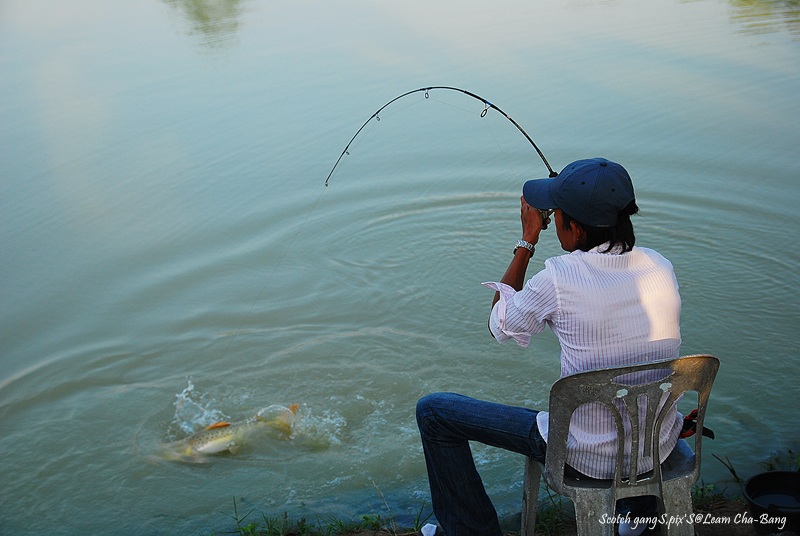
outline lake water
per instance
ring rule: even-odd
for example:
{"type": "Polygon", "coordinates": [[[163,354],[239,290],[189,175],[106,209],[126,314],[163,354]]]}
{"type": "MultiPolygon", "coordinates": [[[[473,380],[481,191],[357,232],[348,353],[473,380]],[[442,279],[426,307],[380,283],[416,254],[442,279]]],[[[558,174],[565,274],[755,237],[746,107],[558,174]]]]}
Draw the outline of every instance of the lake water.
{"type": "MultiPolygon", "coordinates": [[[[0,438],[0,532],[7,534],[207,534],[231,529],[234,496],[240,511],[321,519],[371,513],[406,521],[428,501],[427,481],[413,413],[418,397],[440,389],[542,409],[558,372],[558,344],[546,333],[529,350],[495,344],[485,327],[492,294],[479,284],[502,277],[519,234],[518,201],[523,180],[548,175],[542,161],[509,121],[463,94],[443,90],[411,94],[389,107],[361,133],[325,188],[325,179],[351,135],[380,106],[403,92],[429,85],[459,86],[492,101],[522,125],[557,170],[575,159],[602,155],[623,163],[634,177],[640,209],[636,243],[655,248],[673,261],[683,291],[683,353],[713,353],[723,360],[706,422],[718,439],[705,442],[702,479],[736,490],[726,467],[711,455],[729,458],[740,476],[751,476],[771,454],[798,448],[800,275],[797,158],[800,141],[800,5],[790,1],[661,0],[456,2],[292,2],[153,0],[100,1],[7,0],[0,4],[0,438]],[[157,458],[158,446],[220,419],[243,420],[265,405],[299,403],[298,425],[290,439],[268,438],[206,464],[175,463],[157,458]]],[[[475,454],[489,492],[503,516],[520,511],[522,461],[519,456],[477,446],[475,454]]],[[[543,235],[529,273],[560,251],[553,232],[543,235]]]]}

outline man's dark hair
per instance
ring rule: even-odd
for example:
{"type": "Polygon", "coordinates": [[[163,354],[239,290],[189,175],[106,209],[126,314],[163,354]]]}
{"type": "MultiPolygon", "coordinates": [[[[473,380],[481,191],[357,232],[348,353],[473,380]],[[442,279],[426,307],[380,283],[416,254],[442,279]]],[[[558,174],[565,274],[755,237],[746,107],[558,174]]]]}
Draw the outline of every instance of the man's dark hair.
{"type": "Polygon", "coordinates": [[[585,231],[585,239],[577,245],[579,250],[588,251],[605,243],[609,243],[608,248],[600,252],[607,253],[619,247],[622,253],[630,251],[634,247],[635,237],[631,216],[637,213],[639,209],[634,200],[618,213],[617,224],[611,227],[596,227],[588,226],[570,216],[562,211],[562,226],[567,230],[573,221],[585,231]]]}

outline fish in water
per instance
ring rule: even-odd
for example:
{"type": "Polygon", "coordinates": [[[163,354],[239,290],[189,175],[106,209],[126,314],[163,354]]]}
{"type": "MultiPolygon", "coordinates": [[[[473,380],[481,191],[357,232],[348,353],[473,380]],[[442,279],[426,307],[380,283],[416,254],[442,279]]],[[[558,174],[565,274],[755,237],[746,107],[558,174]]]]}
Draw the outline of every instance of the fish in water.
{"type": "Polygon", "coordinates": [[[164,445],[162,457],[173,460],[199,462],[204,461],[205,455],[221,453],[226,451],[235,454],[248,439],[255,434],[268,430],[274,430],[287,437],[291,434],[299,404],[294,404],[288,407],[272,405],[262,409],[255,415],[239,423],[217,422],[181,440],[164,445]]]}

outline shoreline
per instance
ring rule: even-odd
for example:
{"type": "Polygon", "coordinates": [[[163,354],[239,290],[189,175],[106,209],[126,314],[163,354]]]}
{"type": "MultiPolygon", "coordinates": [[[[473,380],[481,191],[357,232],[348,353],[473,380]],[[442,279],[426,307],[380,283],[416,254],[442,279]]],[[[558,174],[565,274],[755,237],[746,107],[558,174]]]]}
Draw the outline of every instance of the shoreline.
{"type": "MultiPolygon", "coordinates": [[[[310,521],[304,516],[292,521],[286,512],[279,516],[268,516],[263,513],[255,513],[255,508],[240,518],[235,496],[233,502],[235,528],[223,530],[223,534],[236,533],[245,536],[418,536],[423,526],[433,519],[432,507],[424,502],[413,514],[401,523],[393,512],[383,492],[375,486],[383,503],[382,512],[376,512],[374,508],[367,509],[372,513],[352,516],[350,520],[332,519],[310,521]],[[259,517],[260,521],[253,522],[251,518],[259,517]]],[[[692,520],[695,536],[761,536],[775,534],[786,536],[800,536],[797,531],[785,530],[787,525],[796,528],[798,521],[796,516],[750,514],[744,488],[747,480],[739,476],[730,460],[713,454],[730,472],[731,478],[722,480],[715,484],[707,484],[701,479],[691,489],[693,510],[692,520]]],[[[552,493],[543,485],[550,500],[539,500],[534,536],[578,536],[573,504],[568,498],[552,493]]],[[[763,470],[757,474],[769,473],[800,472],[800,455],[795,447],[782,451],[773,451],[762,464],[763,470]]],[[[520,536],[521,512],[501,517],[500,524],[505,536],[520,536]]],[[[687,521],[676,516],[664,515],[655,520],[645,520],[650,525],[657,521],[662,528],[666,524],[677,525],[687,521]]],[[[618,523],[618,516],[604,515],[600,523],[618,523]]],[[[648,529],[642,534],[651,536],[665,531],[648,529]]]]}
{"type": "MultiPolygon", "coordinates": [[[[425,519],[421,514],[411,527],[400,527],[389,511],[385,519],[379,514],[355,516],[352,521],[334,520],[311,522],[304,517],[292,522],[286,514],[271,517],[251,512],[240,519],[234,502],[234,526],[231,532],[250,536],[417,536],[432,514],[425,519]],[[252,521],[251,517],[260,517],[260,521],[252,521]]],[[[693,518],[695,536],[758,536],[759,532],[756,527],[765,522],[782,520],[766,520],[750,514],[743,496],[714,491],[713,485],[695,486],[693,493],[694,512],[693,518]]],[[[552,503],[539,506],[535,536],[577,536],[577,530],[571,503],[567,498],[568,507],[552,503]]],[[[512,515],[500,523],[512,528],[504,528],[504,536],[519,536],[519,515],[512,515]]],[[[616,522],[615,516],[606,516],[606,522],[616,522]]],[[[658,530],[648,530],[643,534],[659,534],[658,530]]],[[[784,536],[798,535],[793,532],[782,532],[784,536]]],[[[658,520],[665,523],[671,522],[663,517],[658,520]]],[[[683,521],[673,519],[672,525],[683,521]]]]}

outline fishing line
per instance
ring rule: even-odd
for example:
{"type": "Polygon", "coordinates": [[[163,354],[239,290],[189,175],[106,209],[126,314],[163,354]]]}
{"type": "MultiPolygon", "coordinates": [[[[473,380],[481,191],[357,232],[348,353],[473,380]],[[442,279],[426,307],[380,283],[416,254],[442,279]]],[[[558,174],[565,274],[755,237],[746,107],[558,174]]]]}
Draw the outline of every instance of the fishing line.
{"type": "MultiPolygon", "coordinates": [[[[233,332],[227,343],[223,349],[221,357],[225,357],[228,353],[230,346],[237,335],[241,333],[245,322],[252,314],[265,292],[268,286],[273,279],[278,269],[283,263],[288,253],[304,228],[320,201],[327,188],[322,188],[311,207],[305,215],[303,220],[297,229],[272,270],[268,275],[260,290],[252,302],[238,326],[233,332]]],[[[352,146],[355,139],[355,135],[350,141],[345,152],[349,150],[351,146],[355,148],[364,140],[359,140],[352,146]]],[[[419,103],[410,103],[392,112],[389,116],[396,114],[409,107],[419,103]]],[[[376,121],[381,121],[377,111],[370,119],[376,119],[376,121]]],[[[367,125],[368,121],[359,130],[360,133],[367,125]]],[[[384,110],[385,106],[379,110],[384,110]]]]}
{"type": "Polygon", "coordinates": [[[429,100],[436,102],[440,104],[471,115],[477,115],[482,118],[486,117],[485,116],[482,111],[477,114],[474,110],[465,108],[461,106],[458,106],[450,102],[443,100],[431,97],[429,97],[429,100]]]}
{"type": "MultiPolygon", "coordinates": [[[[347,154],[352,150],[356,148],[366,139],[366,135],[375,127],[375,123],[372,123],[370,127],[365,131],[363,136],[361,136],[355,144],[350,147],[346,150],[347,154]]],[[[383,115],[384,119],[385,118],[391,117],[399,113],[408,108],[415,106],[419,104],[419,102],[412,102],[394,111],[390,114],[383,115]]],[[[375,115],[376,122],[381,122],[381,116],[375,115]]]]}
{"type": "Polygon", "coordinates": [[[496,145],[514,179],[518,179],[517,173],[509,160],[507,155],[496,136],[488,120],[486,120],[486,114],[483,110],[478,114],[476,114],[474,110],[470,110],[460,106],[457,106],[449,102],[431,97],[430,100],[470,115],[477,115],[484,119],[483,123],[496,145]]]}
{"type": "Polygon", "coordinates": [[[243,327],[244,323],[252,314],[257,304],[263,295],[267,287],[273,279],[275,274],[280,266],[282,265],[284,260],[314,211],[318,205],[327,188],[322,188],[308,212],[306,213],[304,218],[281,255],[278,261],[266,279],[264,284],[248,309],[238,327],[234,331],[227,344],[222,352],[221,357],[225,357],[228,353],[228,350],[233,341],[239,333],[243,332],[243,327]]]}
{"type": "Polygon", "coordinates": [[[495,142],[502,157],[509,169],[513,177],[519,182],[519,179],[515,170],[508,158],[507,154],[506,154],[494,133],[487,120],[483,122],[495,142]]]}
{"type": "Polygon", "coordinates": [[[558,175],[550,165],[542,152],[533,140],[517,122],[497,106],[489,101],[472,92],[459,88],[448,86],[430,86],[409,91],[395,97],[382,106],[365,121],[352,137],[334,164],[325,181],[325,185],[327,188],[330,179],[336,170],[343,157],[348,154],[352,144],[367,125],[374,119],[380,122],[380,113],[389,106],[395,102],[409,95],[423,91],[426,100],[430,99],[430,92],[434,90],[446,90],[459,92],[480,101],[484,104],[484,108],[480,113],[480,117],[484,118],[490,109],[494,109],[513,124],[525,137],[534,148],[548,170],[550,178],[558,175]]]}

